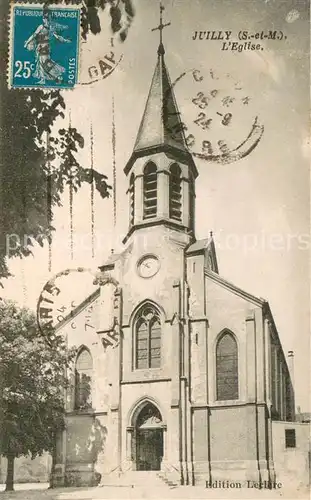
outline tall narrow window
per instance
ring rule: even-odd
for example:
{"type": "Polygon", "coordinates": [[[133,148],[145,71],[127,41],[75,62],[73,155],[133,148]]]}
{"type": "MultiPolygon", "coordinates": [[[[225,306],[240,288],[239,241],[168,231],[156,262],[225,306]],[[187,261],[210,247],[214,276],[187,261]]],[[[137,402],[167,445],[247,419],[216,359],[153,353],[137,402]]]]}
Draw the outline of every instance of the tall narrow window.
{"type": "Polygon", "coordinates": [[[148,305],[142,308],[138,315],[135,325],[135,369],[144,369],[160,367],[161,359],[161,324],[158,312],[153,306],[148,305]]]}
{"type": "Polygon", "coordinates": [[[157,213],[157,169],[155,164],[150,161],[144,169],[143,184],[143,189],[144,193],[143,200],[144,198],[143,214],[143,218],[146,219],[156,217],[157,213]]]}
{"type": "Polygon", "coordinates": [[[91,408],[92,404],[91,396],[92,378],[92,371],[93,367],[91,353],[84,347],[80,352],[78,356],[76,361],[75,372],[75,409],[84,409],[91,408]]]}
{"type": "Polygon", "coordinates": [[[182,205],[181,200],[182,195],[181,194],[181,169],[177,164],[173,164],[170,168],[170,172],[169,195],[169,212],[170,218],[181,221],[182,212],[181,209],[182,205]]]}
{"type": "Polygon", "coordinates": [[[217,342],[216,351],[216,380],[217,400],[231,400],[238,399],[239,395],[238,384],[238,352],[236,340],[231,333],[224,333],[217,342]]]}
{"type": "Polygon", "coordinates": [[[295,429],[285,429],[285,447],[288,448],[295,448],[296,446],[296,434],[295,429]]]}
{"type": "Polygon", "coordinates": [[[135,199],[134,180],[134,174],[132,174],[130,178],[129,194],[130,198],[130,225],[133,225],[134,223],[134,217],[135,203],[135,199]]]}

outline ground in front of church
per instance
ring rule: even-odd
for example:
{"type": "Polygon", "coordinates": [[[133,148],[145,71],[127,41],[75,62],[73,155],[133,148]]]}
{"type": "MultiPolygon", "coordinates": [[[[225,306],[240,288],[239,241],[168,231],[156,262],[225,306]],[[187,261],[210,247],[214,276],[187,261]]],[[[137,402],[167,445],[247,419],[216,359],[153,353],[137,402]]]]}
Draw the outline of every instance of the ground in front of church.
{"type": "Polygon", "coordinates": [[[48,489],[48,484],[35,484],[16,484],[14,492],[4,492],[4,485],[0,485],[0,500],[90,500],[113,499],[135,500],[146,499],[158,499],[162,500],[171,499],[221,499],[236,500],[282,498],[291,499],[302,498],[309,498],[309,494],[308,489],[304,488],[299,490],[265,490],[247,489],[245,488],[236,490],[232,489],[215,489],[213,490],[200,487],[179,486],[172,489],[166,485],[160,486],[158,485],[154,486],[149,484],[131,487],[127,486],[106,486],[91,488],[66,488],[48,489]]]}

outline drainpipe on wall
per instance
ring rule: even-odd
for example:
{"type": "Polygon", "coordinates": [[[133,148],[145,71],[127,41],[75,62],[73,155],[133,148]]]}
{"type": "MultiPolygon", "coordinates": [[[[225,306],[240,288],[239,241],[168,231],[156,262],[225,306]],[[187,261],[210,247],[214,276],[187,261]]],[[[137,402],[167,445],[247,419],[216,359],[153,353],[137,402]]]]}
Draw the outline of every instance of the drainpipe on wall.
{"type": "Polygon", "coordinates": [[[178,378],[179,392],[178,398],[179,404],[179,459],[180,465],[181,485],[185,485],[185,477],[183,465],[184,465],[184,444],[183,421],[183,395],[182,386],[183,364],[183,347],[183,327],[181,323],[182,319],[182,302],[183,296],[181,286],[182,288],[182,282],[179,281],[178,286],[178,311],[179,333],[179,374],[178,378]]]}
{"type": "Polygon", "coordinates": [[[123,321],[123,316],[122,305],[123,307],[122,298],[122,289],[116,289],[115,296],[119,299],[118,302],[119,308],[118,312],[119,334],[119,409],[118,432],[118,453],[119,475],[122,471],[122,387],[121,383],[123,378],[123,333],[122,329],[123,321]]]}
{"type": "Polygon", "coordinates": [[[188,457],[188,388],[188,375],[187,371],[188,363],[188,345],[187,338],[186,317],[185,310],[186,312],[185,301],[186,285],[184,279],[181,282],[181,313],[180,317],[181,325],[182,352],[181,369],[181,402],[183,445],[183,454],[184,476],[184,484],[189,485],[188,457]]]}

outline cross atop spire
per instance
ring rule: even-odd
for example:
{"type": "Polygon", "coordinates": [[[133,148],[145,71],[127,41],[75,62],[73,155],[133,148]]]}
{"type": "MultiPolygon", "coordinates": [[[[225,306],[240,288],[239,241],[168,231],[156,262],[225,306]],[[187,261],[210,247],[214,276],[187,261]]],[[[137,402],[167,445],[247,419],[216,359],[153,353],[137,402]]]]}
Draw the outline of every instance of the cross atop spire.
{"type": "Polygon", "coordinates": [[[168,23],[163,24],[163,20],[162,13],[164,10],[164,8],[161,1],[160,2],[160,23],[157,27],[152,29],[151,31],[154,31],[159,30],[160,34],[160,43],[158,49],[158,54],[160,55],[164,55],[165,52],[163,44],[163,40],[162,35],[163,29],[171,24],[170,22],[168,23]]]}

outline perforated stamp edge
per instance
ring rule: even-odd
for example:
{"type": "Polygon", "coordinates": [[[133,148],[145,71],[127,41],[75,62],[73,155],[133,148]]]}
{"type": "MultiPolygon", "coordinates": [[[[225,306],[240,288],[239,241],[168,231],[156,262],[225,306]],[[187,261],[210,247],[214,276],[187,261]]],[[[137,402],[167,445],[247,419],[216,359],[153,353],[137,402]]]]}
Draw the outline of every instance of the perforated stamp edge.
{"type": "Polygon", "coordinates": [[[8,43],[7,66],[7,84],[9,89],[14,91],[25,90],[29,91],[29,92],[38,90],[57,91],[72,91],[79,85],[79,81],[81,58],[81,31],[82,27],[81,25],[82,19],[81,12],[84,4],[79,0],[64,1],[60,3],[57,1],[49,3],[45,1],[39,2],[35,0],[33,1],[17,1],[19,0],[10,3],[10,8],[8,18],[8,43]],[[12,58],[14,43],[14,10],[16,7],[33,8],[38,8],[43,9],[44,7],[60,9],[71,9],[79,11],[79,18],[77,40],[77,58],[78,62],[77,73],[77,78],[74,87],[59,87],[44,85],[46,86],[22,86],[16,87],[12,85],[13,56],[12,58]]]}

